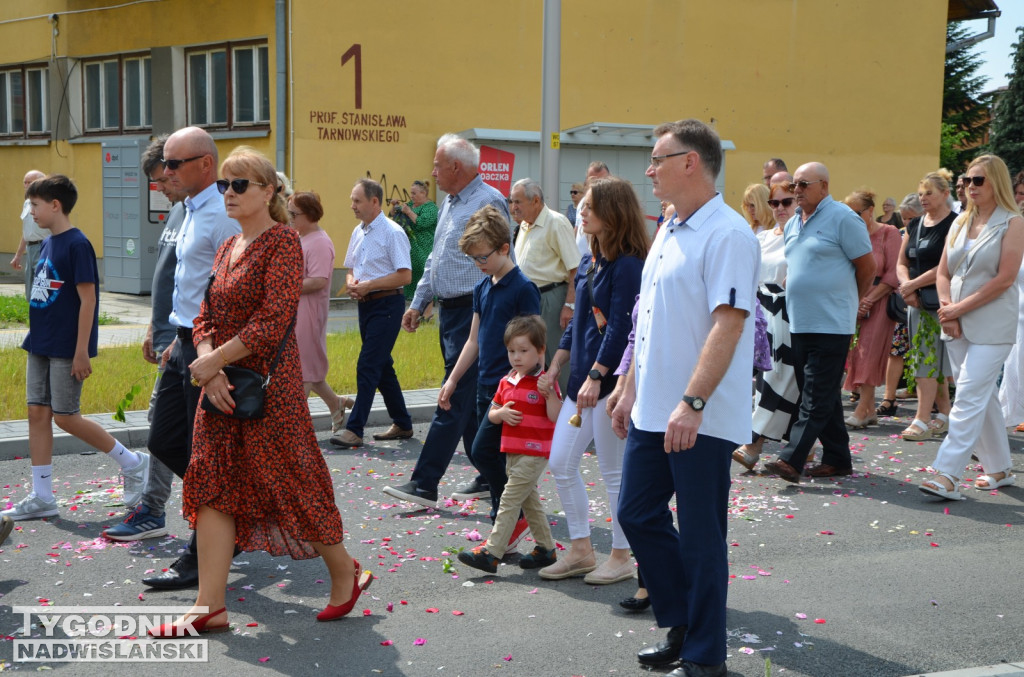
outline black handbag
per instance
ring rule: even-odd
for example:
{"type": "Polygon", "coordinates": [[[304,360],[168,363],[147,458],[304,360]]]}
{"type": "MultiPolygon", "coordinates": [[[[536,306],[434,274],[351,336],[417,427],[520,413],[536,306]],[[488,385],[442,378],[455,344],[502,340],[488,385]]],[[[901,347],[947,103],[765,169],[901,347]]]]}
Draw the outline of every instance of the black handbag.
{"type": "MultiPolygon", "coordinates": [[[[936,287],[934,286],[924,287],[917,290],[917,293],[922,309],[930,311],[937,311],[940,306],[939,299],[936,287]]],[[[916,241],[915,246],[916,250],[920,251],[920,235],[923,228],[923,218],[918,224],[916,232],[916,241]]]]}
{"type": "Polygon", "coordinates": [[[907,306],[906,302],[902,296],[898,291],[892,291],[887,299],[886,312],[888,317],[892,320],[899,323],[907,324],[907,306]]]}
{"type": "MultiPolygon", "coordinates": [[[[235,404],[234,410],[229,415],[223,412],[212,403],[204,392],[200,405],[204,411],[243,420],[252,420],[264,417],[266,392],[287,340],[293,329],[295,321],[293,317],[281,340],[276,354],[270,365],[266,377],[253,369],[232,365],[226,365],[221,369],[233,387],[231,396],[235,404]]],[[[209,278],[205,296],[208,307],[210,306],[209,290],[216,276],[216,270],[209,278]]]]}

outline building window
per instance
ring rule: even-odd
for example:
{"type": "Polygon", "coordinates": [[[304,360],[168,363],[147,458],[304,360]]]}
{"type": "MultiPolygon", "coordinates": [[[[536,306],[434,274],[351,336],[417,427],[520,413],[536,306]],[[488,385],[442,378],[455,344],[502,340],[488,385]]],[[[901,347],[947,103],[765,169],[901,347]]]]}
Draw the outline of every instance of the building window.
{"type": "Polygon", "coordinates": [[[48,108],[48,69],[44,67],[24,67],[15,69],[0,70],[0,136],[17,136],[21,137],[46,134],[50,131],[48,108]]]}
{"type": "Polygon", "coordinates": [[[209,127],[231,127],[270,124],[270,112],[268,47],[264,45],[225,45],[217,48],[187,53],[188,124],[209,127]]]}
{"type": "Polygon", "coordinates": [[[152,113],[150,80],[151,76],[151,59],[147,56],[117,57],[84,63],[84,86],[85,128],[87,132],[117,132],[151,127],[152,113]]]}

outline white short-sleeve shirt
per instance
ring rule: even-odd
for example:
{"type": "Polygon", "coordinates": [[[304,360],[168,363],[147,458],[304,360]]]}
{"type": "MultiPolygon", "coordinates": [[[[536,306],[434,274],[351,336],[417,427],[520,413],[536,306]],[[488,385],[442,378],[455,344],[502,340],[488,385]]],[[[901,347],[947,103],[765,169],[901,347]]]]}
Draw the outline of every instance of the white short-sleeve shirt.
{"type": "Polygon", "coordinates": [[[631,415],[634,426],[647,432],[665,432],[670,414],[681,401],[713,324],[711,313],[721,305],[729,305],[747,312],[744,330],[724,378],[707,400],[699,433],[737,443],[749,443],[754,342],[754,308],[761,247],[746,221],[717,194],[682,223],[675,217],[659,230],[643,269],[635,342],[636,386],[637,397],[631,415]]]}

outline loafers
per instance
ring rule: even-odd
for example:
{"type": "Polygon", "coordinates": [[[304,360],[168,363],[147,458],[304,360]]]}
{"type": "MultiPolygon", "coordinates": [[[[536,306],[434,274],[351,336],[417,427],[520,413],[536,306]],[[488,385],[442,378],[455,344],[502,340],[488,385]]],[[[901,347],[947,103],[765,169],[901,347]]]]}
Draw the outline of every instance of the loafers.
{"type": "Polygon", "coordinates": [[[688,661],[682,661],[679,667],[670,672],[666,677],[727,677],[728,671],[724,662],[717,665],[711,665],[699,664],[688,661]]]}
{"type": "Polygon", "coordinates": [[[198,562],[196,556],[190,553],[186,553],[180,557],[164,572],[158,575],[142,579],[143,584],[152,588],[166,590],[173,590],[187,588],[198,585],[199,578],[198,573],[198,562]]]}
{"type": "Polygon", "coordinates": [[[655,667],[669,665],[679,660],[688,626],[676,626],[669,629],[665,639],[652,646],[646,647],[637,653],[638,661],[642,664],[655,667]]]}
{"type": "Polygon", "coordinates": [[[796,484],[800,484],[800,473],[789,464],[783,460],[777,458],[777,460],[764,463],[763,467],[767,474],[773,474],[788,482],[796,484]]]}
{"type": "Polygon", "coordinates": [[[820,478],[839,476],[846,476],[851,475],[853,471],[852,467],[844,468],[840,468],[827,464],[820,464],[807,469],[807,475],[811,477],[820,478]]]}
{"type": "Polygon", "coordinates": [[[647,610],[651,605],[650,597],[638,598],[634,596],[624,599],[619,602],[619,606],[628,611],[636,613],[647,610]]]}
{"type": "Polygon", "coordinates": [[[559,559],[553,564],[539,570],[539,576],[544,579],[549,580],[558,580],[587,574],[597,569],[596,559],[593,553],[577,561],[571,562],[566,559],[559,559]]]}
{"type": "Polygon", "coordinates": [[[607,560],[584,577],[584,582],[591,585],[606,585],[628,580],[634,579],[636,570],[632,561],[628,561],[620,566],[612,565],[611,560],[607,560]]]}
{"type": "Polygon", "coordinates": [[[372,436],[374,440],[383,441],[412,438],[414,433],[413,429],[401,429],[398,425],[393,423],[388,430],[382,433],[376,433],[372,436]]]}

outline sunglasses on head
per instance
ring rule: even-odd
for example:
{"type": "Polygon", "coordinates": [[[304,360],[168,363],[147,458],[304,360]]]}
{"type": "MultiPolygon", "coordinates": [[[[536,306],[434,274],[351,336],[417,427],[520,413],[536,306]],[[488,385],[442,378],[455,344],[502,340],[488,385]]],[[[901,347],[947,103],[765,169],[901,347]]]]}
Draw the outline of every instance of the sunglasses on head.
{"type": "Polygon", "coordinates": [[[964,176],[963,179],[963,184],[965,188],[972,183],[978,187],[982,186],[985,182],[985,176],[964,176]]]}
{"type": "Polygon", "coordinates": [[[770,207],[774,209],[779,207],[780,205],[787,208],[791,206],[795,202],[795,198],[789,197],[780,200],[774,199],[770,199],[767,201],[770,207]]]}
{"type": "Polygon", "coordinates": [[[183,159],[170,159],[162,158],[162,161],[166,168],[173,171],[179,169],[184,164],[204,157],[204,154],[199,156],[195,156],[183,159]]]}
{"type": "Polygon", "coordinates": [[[225,194],[230,186],[234,193],[240,195],[246,192],[250,184],[264,187],[269,184],[249,180],[241,178],[232,180],[221,179],[216,181],[216,185],[218,190],[221,194],[225,194]]]}

